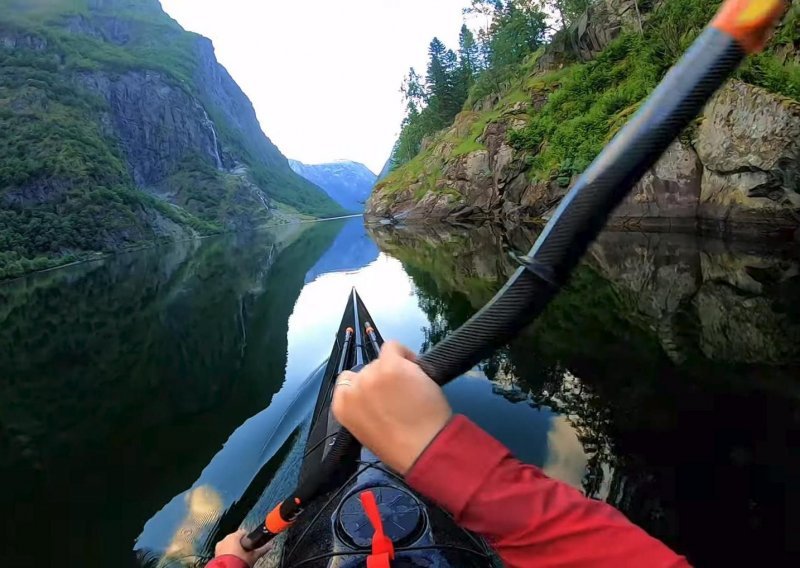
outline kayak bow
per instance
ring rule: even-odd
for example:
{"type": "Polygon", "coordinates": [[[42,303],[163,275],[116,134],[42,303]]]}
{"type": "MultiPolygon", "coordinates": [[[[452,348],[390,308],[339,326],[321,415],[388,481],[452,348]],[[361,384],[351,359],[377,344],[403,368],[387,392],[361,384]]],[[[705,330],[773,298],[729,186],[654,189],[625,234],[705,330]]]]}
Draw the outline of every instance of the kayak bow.
{"type": "Polygon", "coordinates": [[[341,435],[343,429],[333,417],[330,407],[336,380],[341,372],[371,361],[378,356],[383,340],[356,291],[352,291],[327,366],[314,411],[300,476],[300,486],[320,477],[321,469],[327,472],[318,497],[298,506],[304,513],[286,528],[286,541],[283,549],[281,566],[347,567],[364,565],[365,558],[377,556],[381,550],[391,550],[400,566],[474,567],[491,565],[490,550],[481,539],[458,527],[449,515],[410,489],[399,476],[389,470],[369,451],[352,444],[338,461],[339,467],[332,469],[325,465],[336,445],[333,439],[341,435]],[[376,524],[381,529],[376,537],[376,524]]]}

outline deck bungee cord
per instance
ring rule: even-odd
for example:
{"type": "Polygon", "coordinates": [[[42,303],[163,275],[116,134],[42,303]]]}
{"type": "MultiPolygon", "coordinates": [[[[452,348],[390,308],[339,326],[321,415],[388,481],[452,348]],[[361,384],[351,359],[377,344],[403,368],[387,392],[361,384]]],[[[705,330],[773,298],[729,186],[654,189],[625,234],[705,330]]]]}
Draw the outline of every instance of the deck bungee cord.
{"type": "MultiPolygon", "coordinates": [[[[521,266],[491,301],[462,326],[418,359],[420,368],[441,387],[468,371],[496,349],[506,344],[528,325],[535,321],[565,284],[589,247],[605,226],[609,216],[642,177],[655,163],[747,56],[762,49],[786,7],[785,0],[727,0],[711,23],[696,40],[684,56],[668,73],[638,112],[593,162],[562,201],[528,254],[520,259],[521,266]]],[[[268,514],[266,522],[241,540],[246,551],[259,548],[288,528],[301,513],[305,504],[317,497],[328,479],[359,444],[347,430],[341,428],[317,471],[303,479],[295,491],[268,514]]],[[[368,345],[372,347],[371,325],[364,328],[344,330],[351,335],[345,341],[349,349],[355,340],[355,363],[363,364],[368,345]],[[366,334],[369,344],[363,344],[366,334]]],[[[343,370],[350,356],[345,349],[338,370],[343,370]]]]}

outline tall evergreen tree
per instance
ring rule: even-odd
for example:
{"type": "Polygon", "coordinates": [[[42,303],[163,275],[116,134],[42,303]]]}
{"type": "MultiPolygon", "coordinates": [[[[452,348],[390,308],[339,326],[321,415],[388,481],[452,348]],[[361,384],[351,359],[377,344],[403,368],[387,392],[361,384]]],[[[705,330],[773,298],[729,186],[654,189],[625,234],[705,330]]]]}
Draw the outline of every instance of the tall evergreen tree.
{"type": "Polygon", "coordinates": [[[445,55],[447,51],[446,47],[436,36],[430,43],[428,52],[429,56],[429,60],[427,69],[426,82],[428,89],[428,96],[432,98],[440,95],[446,90],[448,81],[447,72],[445,65],[445,55]]]}
{"type": "Polygon", "coordinates": [[[408,74],[404,79],[401,89],[404,99],[408,103],[413,104],[415,108],[420,109],[427,101],[427,92],[421,78],[413,67],[411,67],[408,74]]]}
{"type": "Polygon", "coordinates": [[[491,64],[495,67],[501,67],[518,63],[541,46],[544,42],[547,29],[547,16],[533,0],[508,0],[497,13],[492,25],[490,45],[491,49],[491,64]]]}
{"type": "Polygon", "coordinates": [[[463,24],[459,36],[459,62],[463,71],[471,78],[481,69],[479,47],[473,33],[466,24],[463,24]]]}
{"type": "Polygon", "coordinates": [[[423,139],[450,124],[463,107],[473,86],[484,95],[498,88],[517,64],[543,44],[548,29],[547,22],[548,16],[541,10],[542,3],[565,2],[586,2],[590,0],[473,0],[471,6],[465,10],[465,14],[484,16],[485,26],[479,30],[477,39],[467,25],[462,25],[457,53],[449,49],[436,37],[429,44],[429,57],[424,82],[413,68],[403,82],[402,91],[406,101],[407,110],[395,154],[395,163],[402,164],[412,159],[419,151],[423,139]]]}

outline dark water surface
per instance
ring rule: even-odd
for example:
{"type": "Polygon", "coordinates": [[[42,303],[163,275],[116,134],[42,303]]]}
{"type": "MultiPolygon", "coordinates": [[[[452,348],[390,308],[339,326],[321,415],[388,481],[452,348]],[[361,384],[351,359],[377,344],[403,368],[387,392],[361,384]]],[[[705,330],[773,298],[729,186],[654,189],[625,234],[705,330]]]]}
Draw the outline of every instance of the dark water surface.
{"type": "MultiPolygon", "coordinates": [[[[204,560],[219,537],[243,524],[249,526],[295,482],[305,430],[319,384],[317,369],[327,356],[350,288],[356,286],[384,335],[421,350],[445,336],[489,299],[515,267],[508,252],[527,250],[535,235],[489,228],[370,229],[353,219],[175,245],[33,276],[0,286],[0,557],[7,566],[183,566],[204,560]]],[[[702,566],[797,565],[800,549],[800,262],[794,248],[726,243],[681,235],[613,233],[604,236],[567,290],[530,331],[447,389],[451,403],[508,445],[522,459],[620,508],[634,521],[702,566]]]]}

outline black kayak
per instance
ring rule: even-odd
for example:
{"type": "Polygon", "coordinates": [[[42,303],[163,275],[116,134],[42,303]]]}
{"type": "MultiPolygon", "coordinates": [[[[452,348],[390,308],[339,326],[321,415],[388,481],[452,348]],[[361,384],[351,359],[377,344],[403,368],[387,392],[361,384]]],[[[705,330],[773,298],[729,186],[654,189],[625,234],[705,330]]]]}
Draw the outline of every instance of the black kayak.
{"type": "MultiPolygon", "coordinates": [[[[400,476],[391,471],[366,449],[355,446],[317,497],[307,505],[287,532],[281,567],[341,567],[364,566],[372,551],[374,529],[362,506],[362,494],[370,491],[376,500],[384,532],[392,541],[395,551],[391,567],[471,567],[495,565],[491,551],[482,539],[459,527],[451,516],[409,488],[400,476]]],[[[368,363],[377,357],[383,338],[354,288],[349,298],[326,369],[313,415],[300,474],[301,481],[318,472],[341,427],[330,412],[330,405],[336,379],[342,370],[349,370],[368,363]]]]}

